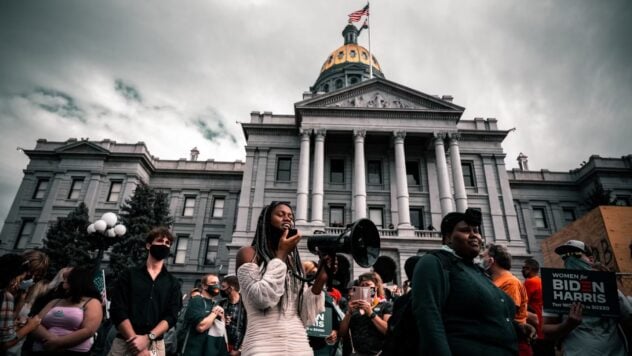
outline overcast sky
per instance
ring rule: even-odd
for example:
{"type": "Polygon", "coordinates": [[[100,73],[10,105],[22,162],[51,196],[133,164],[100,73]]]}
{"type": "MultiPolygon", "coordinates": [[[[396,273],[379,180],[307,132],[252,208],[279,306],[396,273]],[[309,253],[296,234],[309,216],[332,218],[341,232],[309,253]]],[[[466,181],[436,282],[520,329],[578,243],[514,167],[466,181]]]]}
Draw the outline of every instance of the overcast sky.
{"type": "MultiPolygon", "coordinates": [[[[277,114],[293,114],[293,105],[314,82],[326,57],[343,42],[341,34],[350,12],[363,8],[365,0],[331,0],[83,1],[0,1],[0,132],[4,133],[0,145],[0,227],[14,198],[28,160],[16,147],[33,148],[38,137],[61,142],[71,137],[99,140],[107,138],[126,143],[144,141],[152,154],[166,160],[186,157],[194,145],[201,151],[200,159],[232,160],[245,158],[244,139],[237,121],[248,121],[250,111],[272,111],[277,114]]],[[[371,45],[386,78],[431,95],[453,94],[455,103],[466,108],[463,119],[495,117],[501,129],[517,128],[504,142],[508,170],[517,166],[515,159],[520,151],[529,156],[530,168],[566,171],[577,167],[592,154],[615,157],[632,153],[632,0],[374,0],[371,4],[371,45]]],[[[366,32],[361,35],[359,43],[368,47],[366,32]]]]}

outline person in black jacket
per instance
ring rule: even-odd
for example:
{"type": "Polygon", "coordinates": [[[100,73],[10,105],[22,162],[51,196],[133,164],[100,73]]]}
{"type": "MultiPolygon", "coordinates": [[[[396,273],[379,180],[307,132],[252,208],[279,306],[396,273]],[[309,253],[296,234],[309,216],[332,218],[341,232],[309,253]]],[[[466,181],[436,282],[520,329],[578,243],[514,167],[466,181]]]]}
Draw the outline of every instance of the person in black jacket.
{"type": "Polygon", "coordinates": [[[150,231],[146,239],[146,247],[149,251],[146,263],[142,266],[130,268],[121,274],[114,289],[110,311],[113,324],[118,328],[118,334],[112,345],[109,355],[115,356],[124,355],[149,355],[150,351],[154,354],[161,356],[165,355],[164,333],[176,323],[178,313],[182,306],[180,284],[176,278],[168,272],[163,261],[168,257],[171,245],[174,239],[168,228],[160,227],[150,231]]]}

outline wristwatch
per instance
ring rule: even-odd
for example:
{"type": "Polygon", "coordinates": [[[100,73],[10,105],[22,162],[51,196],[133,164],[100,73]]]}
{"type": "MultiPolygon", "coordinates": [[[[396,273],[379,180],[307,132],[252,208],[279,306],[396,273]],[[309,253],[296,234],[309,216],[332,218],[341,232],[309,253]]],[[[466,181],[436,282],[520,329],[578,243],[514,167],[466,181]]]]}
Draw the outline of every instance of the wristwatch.
{"type": "Polygon", "coordinates": [[[150,332],[148,335],[149,340],[152,342],[154,342],[156,339],[156,335],[154,333],[150,332]]]}
{"type": "Polygon", "coordinates": [[[372,312],[370,316],[370,319],[373,319],[378,315],[374,312],[372,312]]]}

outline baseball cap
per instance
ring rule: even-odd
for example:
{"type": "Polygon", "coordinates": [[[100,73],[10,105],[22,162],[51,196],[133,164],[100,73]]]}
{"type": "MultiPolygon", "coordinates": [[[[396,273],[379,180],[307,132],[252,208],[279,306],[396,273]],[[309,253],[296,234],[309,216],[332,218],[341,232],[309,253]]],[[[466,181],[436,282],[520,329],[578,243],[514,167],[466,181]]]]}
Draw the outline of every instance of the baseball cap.
{"type": "Polygon", "coordinates": [[[586,251],[586,246],[584,242],[577,240],[569,240],[555,249],[555,253],[561,256],[567,255],[568,254],[580,252],[589,255],[590,253],[586,251]]]}

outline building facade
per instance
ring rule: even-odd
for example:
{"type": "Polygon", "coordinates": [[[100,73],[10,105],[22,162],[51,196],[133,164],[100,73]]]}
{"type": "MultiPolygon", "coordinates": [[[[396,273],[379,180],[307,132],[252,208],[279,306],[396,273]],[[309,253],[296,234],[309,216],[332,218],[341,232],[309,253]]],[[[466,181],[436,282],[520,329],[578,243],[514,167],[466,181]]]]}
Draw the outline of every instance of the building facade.
{"type": "MultiPolygon", "coordinates": [[[[500,129],[495,118],[463,118],[464,108],[455,104],[449,94],[439,97],[417,91],[386,79],[376,59],[357,43],[358,30],[351,24],[343,30],[344,44],[328,56],[314,85],[294,107],[294,115],[254,112],[242,127],[246,142],[246,160],[234,162],[197,161],[197,151],[193,149],[190,159],[161,160],[152,156],[143,143],[121,144],[107,140],[99,142],[71,139],[65,142],[38,141],[34,149],[25,151],[30,161],[0,236],[2,252],[41,246],[47,227],[59,217],[64,216],[82,201],[88,205],[92,220],[107,211],[117,211],[141,181],[168,193],[176,238],[169,268],[190,285],[204,273],[234,274],[236,250],[251,243],[261,208],[273,200],[289,201],[295,208],[296,225],[307,237],[319,230],[334,235],[342,233],[347,225],[360,218],[369,218],[377,225],[381,239],[381,258],[396,267],[395,283],[405,280],[401,267],[408,257],[439,247],[442,241],[438,230],[442,216],[451,211],[464,211],[467,207],[481,210],[483,218],[482,232],[487,241],[506,245],[518,261],[532,255],[541,259],[539,242],[590,209],[586,201],[596,183],[610,191],[617,204],[632,204],[632,154],[618,159],[593,156],[581,168],[568,172],[529,171],[525,155],[519,156],[520,169],[507,171],[502,143],[509,131],[500,129]]],[[[355,264],[354,274],[365,271],[355,264]]],[[[309,255],[302,241],[302,256],[309,255]]]]}

